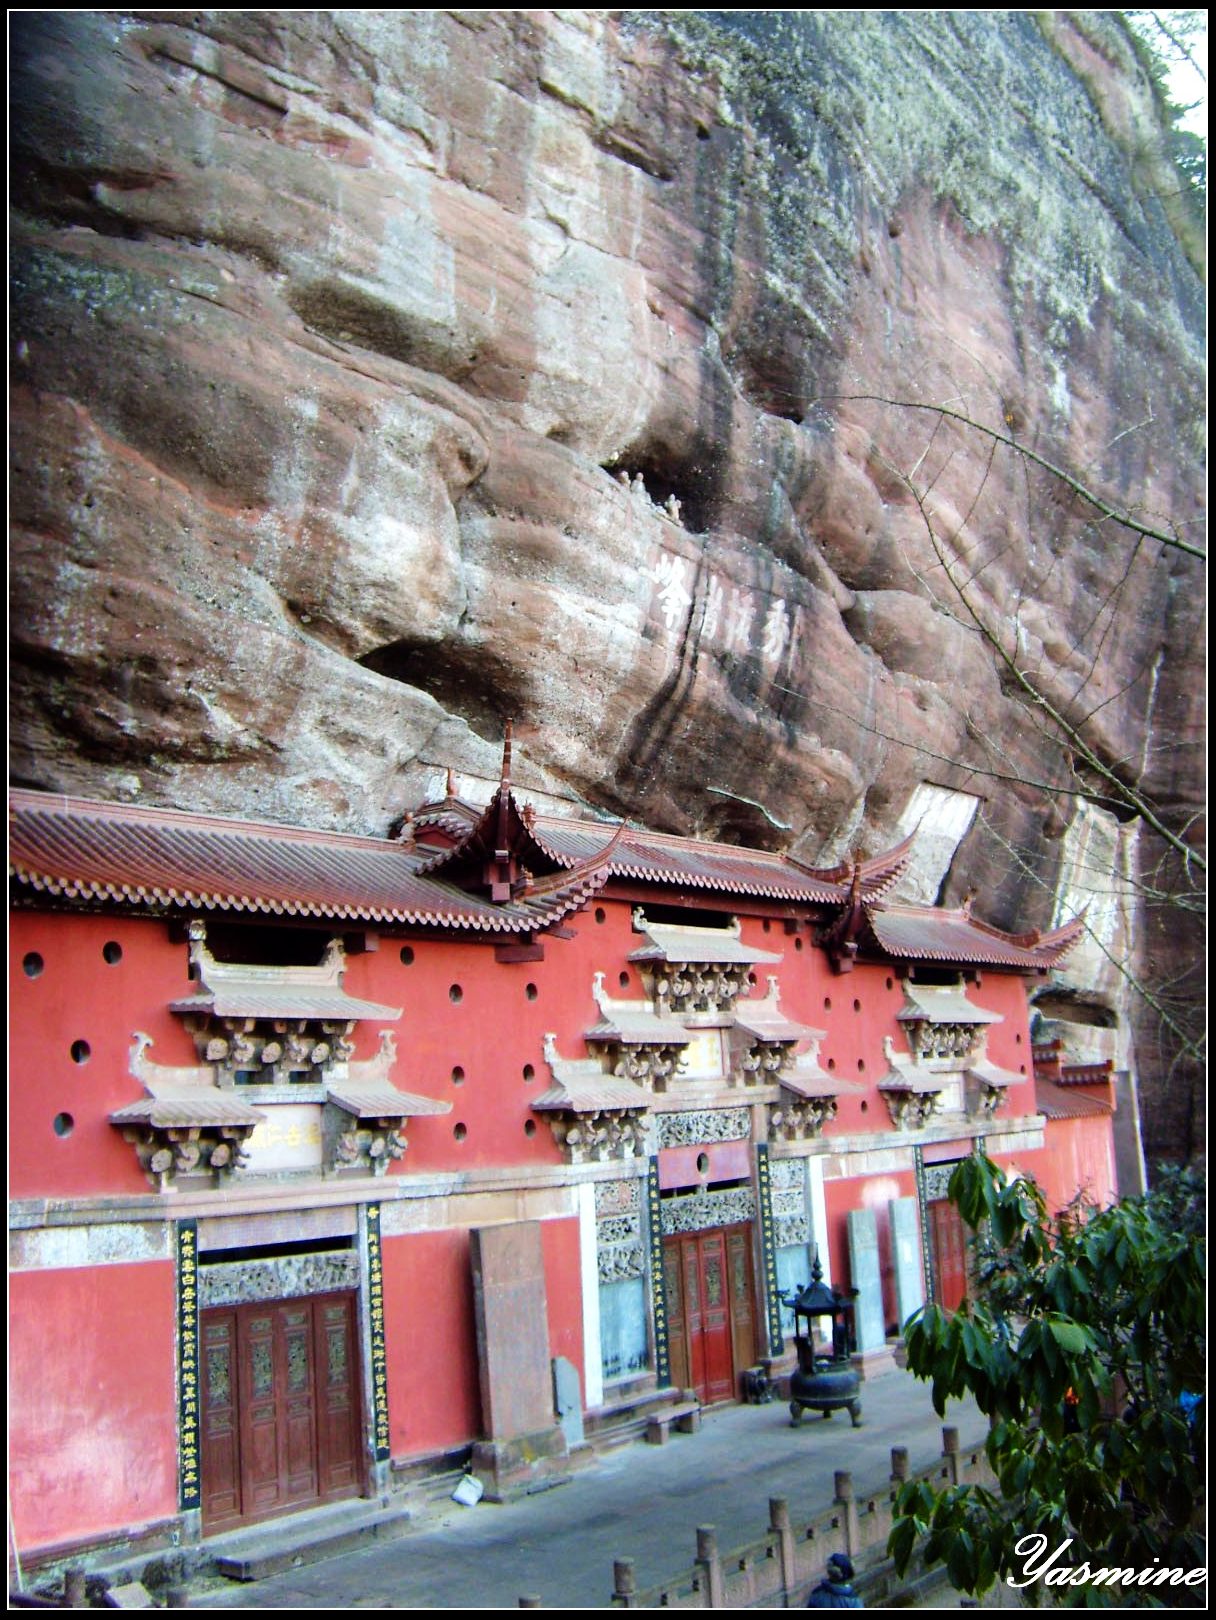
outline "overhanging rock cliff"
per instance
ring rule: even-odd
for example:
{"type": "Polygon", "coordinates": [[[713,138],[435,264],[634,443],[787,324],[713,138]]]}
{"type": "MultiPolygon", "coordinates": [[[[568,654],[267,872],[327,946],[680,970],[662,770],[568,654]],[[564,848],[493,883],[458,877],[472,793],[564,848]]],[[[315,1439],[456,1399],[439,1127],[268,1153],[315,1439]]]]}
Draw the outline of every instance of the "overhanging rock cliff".
{"type": "Polygon", "coordinates": [[[24,14],[13,19],[13,774],[22,784],[353,830],[378,829],[455,772],[492,779],[504,719],[516,717],[521,776],[541,802],[589,804],[665,829],[778,844],[819,863],[888,844],[918,818],[937,844],[945,900],[978,888],[987,915],[1039,925],[1089,894],[1104,951],[1051,1009],[1121,1030],[1116,1052],[1155,1093],[1153,1151],[1189,1153],[1199,1130],[1185,1056],[1203,983],[1189,876],[1136,806],[1185,841],[1201,808],[1201,563],[1104,515],[1071,485],[990,436],[1010,437],[1152,529],[1200,547],[1203,280],[1165,170],[1150,79],[1113,14],[943,13],[251,12],[24,14]]]}

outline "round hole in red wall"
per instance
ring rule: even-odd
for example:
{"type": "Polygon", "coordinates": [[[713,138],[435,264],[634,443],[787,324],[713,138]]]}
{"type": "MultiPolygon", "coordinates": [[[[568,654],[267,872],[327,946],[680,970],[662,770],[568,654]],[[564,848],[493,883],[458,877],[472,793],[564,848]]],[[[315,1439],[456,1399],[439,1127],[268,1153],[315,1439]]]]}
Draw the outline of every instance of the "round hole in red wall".
{"type": "Polygon", "coordinates": [[[91,1055],[91,1048],[88,1042],[83,1040],[76,1040],[70,1048],[70,1054],[74,1062],[79,1065],[86,1063],[91,1055]]]}
{"type": "Polygon", "coordinates": [[[755,972],[748,972],[748,981],[749,985],[755,987],[758,983],[758,978],[755,972]]]}
{"type": "Polygon", "coordinates": [[[457,1004],[461,1002],[463,998],[463,988],[458,984],[453,984],[449,989],[449,999],[453,1004],[457,1004]]]}
{"type": "Polygon", "coordinates": [[[454,1066],[451,1072],[451,1079],[453,1084],[460,1085],[464,1083],[465,1077],[465,1072],[462,1066],[454,1066]]]}
{"type": "Polygon", "coordinates": [[[763,932],[767,934],[771,932],[771,919],[764,919],[762,924],[763,932]]]}
{"type": "Polygon", "coordinates": [[[538,987],[533,983],[528,983],[525,990],[526,999],[530,1001],[535,1001],[538,996],[538,987]]]}
{"type": "Polygon", "coordinates": [[[866,1067],[864,1059],[857,1059],[857,1069],[859,1073],[864,1073],[866,1067]]]}
{"type": "Polygon", "coordinates": [[[889,991],[894,988],[894,979],[888,975],[885,980],[885,988],[889,991]]]}
{"type": "Polygon", "coordinates": [[[869,1106],[868,1101],[863,1099],[860,1105],[860,1111],[867,1114],[869,1106]]]}
{"type": "Polygon", "coordinates": [[[1019,1073],[1025,1075],[1027,1071],[1025,1063],[1024,1064],[1019,1065],[1019,1073]]]}
{"type": "Polygon", "coordinates": [[[859,999],[854,999],[853,1004],[853,1009],[855,1013],[861,1012],[861,1003],[859,999]]]}
{"type": "Polygon", "coordinates": [[[536,1122],[530,1119],[524,1123],[524,1132],[527,1137],[532,1138],[536,1133],[536,1122]]]}
{"type": "Polygon", "coordinates": [[[624,989],[629,987],[630,983],[630,976],[628,972],[622,971],[619,975],[619,986],[624,989]]]}
{"type": "Polygon", "coordinates": [[[102,948],[103,960],[110,965],[115,965],[122,961],[123,955],[122,946],[116,941],[108,941],[102,948]]]}
{"type": "Polygon", "coordinates": [[[535,1079],[535,1069],[531,1064],[527,1064],[523,1067],[522,1074],[525,1083],[530,1082],[535,1079]]]}
{"type": "Polygon", "coordinates": [[[72,1115],[64,1111],[55,1116],[53,1123],[53,1129],[56,1135],[62,1138],[68,1137],[74,1129],[75,1122],[72,1115]]]}
{"type": "Polygon", "coordinates": [[[597,924],[603,924],[606,920],[606,912],[603,907],[595,907],[594,919],[597,924]]]}
{"type": "Polygon", "coordinates": [[[1015,1034],[1015,1044],[1022,1044],[1022,1035],[1020,1031],[1015,1034]]]}
{"type": "Polygon", "coordinates": [[[698,1174],[704,1176],[708,1174],[710,1166],[708,1155],[705,1153],[700,1153],[697,1158],[696,1162],[698,1174]]]}
{"type": "Polygon", "coordinates": [[[467,1126],[462,1122],[458,1122],[453,1128],[453,1135],[455,1140],[462,1141],[467,1137],[467,1126]]]}
{"type": "Polygon", "coordinates": [[[400,960],[403,965],[410,965],[414,962],[415,956],[413,948],[407,945],[402,947],[399,952],[400,960]]]}
{"type": "Polygon", "coordinates": [[[830,997],[824,997],[824,1010],[829,1012],[832,1008],[832,1002],[830,997]]]}
{"type": "Polygon", "coordinates": [[[37,952],[29,952],[24,956],[22,966],[26,976],[32,979],[40,976],[44,969],[44,958],[37,952]]]}
{"type": "Polygon", "coordinates": [[[836,1060],[833,1058],[829,1058],[827,1064],[829,1071],[834,1071],[836,1067],[836,1060]]]}
{"type": "Polygon", "coordinates": [[[794,942],[795,950],[801,952],[805,946],[803,940],[800,936],[796,936],[794,942]]]}

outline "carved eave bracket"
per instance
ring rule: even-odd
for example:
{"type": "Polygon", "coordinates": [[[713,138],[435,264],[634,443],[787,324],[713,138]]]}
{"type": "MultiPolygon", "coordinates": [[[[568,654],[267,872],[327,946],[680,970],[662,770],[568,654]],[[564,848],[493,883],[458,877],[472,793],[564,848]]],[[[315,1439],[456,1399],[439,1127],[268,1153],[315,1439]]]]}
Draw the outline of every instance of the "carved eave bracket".
{"type": "Polygon", "coordinates": [[[596,1059],[569,1060],[560,1057],[553,1034],[545,1034],[543,1052],[553,1074],[553,1084],[532,1103],[533,1110],[547,1118],[556,1143],[569,1165],[629,1159],[645,1152],[645,1116],[651,1097],[641,1086],[629,1080],[607,1075],[596,1059]]]}
{"type": "Polygon", "coordinates": [[[666,1092],[672,1079],[678,1075],[686,1048],[693,1038],[693,1032],[658,1008],[652,1000],[617,1000],[607,995],[604,986],[604,973],[595,973],[592,992],[601,1014],[600,1020],[584,1033],[586,1042],[601,1071],[659,1094],[666,1092]]]}
{"type": "Polygon", "coordinates": [[[822,1032],[816,1031],[807,1051],[798,1055],[791,1067],[781,1074],[779,1100],[768,1108],[769,1135],[773,1140],[795,1141],[812,1140],[821,1135],[824,1127],[837,1114],[839,1099],[842,1095],[861,1092],[864,1088],[854,1083],[837,1077],[822,1068],[817,1057],[822,1032]]]}
{"type": "Polygon", "coordinates": [[[920,1130],[942,1108],[944,1092],[948,1083],[946,1077],[916,1062],[914,1058],[896,1051],[890,1036],[884,1038],[884,1052],[890,1067],[888,1074],[878,1082],[878,1090],[883,1094],[894,1126],[902,1130],[920,1130]]]}
{"type": "Polygon", "coordinates": [[[173,1082],[180,1075],[194,1073],[148,1063],[141,1055],[150,1041],[146,1034],[136,1033],[131,1063],[138,1053],[147,1070],[161,1070],[152,1077],[155,1093],[110,1113],[110,1121],[134,1147],[141,1167],[156,1188],[165,1192],[179,1176],[207,1177],[219,1183],[244,1164],[244,1145],[266,1115],[218,1089],[207,1078],[173,1082]]]}
{"type": "Polygon", "coordinates": [[[345,955],[340,940],[332,938],[319,965],[268,966],[219,962],[207,948],[205,924],[197,919],[189,924],[191,970],[199,988],[190,996],[171,1003],[169,1009],[183,1016],[203,1062],[211,1066],[219,1086],[323,1083],[354,1054],[352,1034],[359,1020],[397,1021],[402,1009],[359,1000],[344,991],[345,955]]]}
{"type": "Polygon", "coordinates": [[[324,1168],[327,1175],[356,1171],[383,1175],[391,1163],[404,1157],[408,1144],[406,1138],[407,1121],[414,1117],[450,1114],[452,1103],[397,1090],[387,1078],[396,1058],[395,1040],[391,1031],[382,1031],[379,1050],[373,1059],[348,1064],[345,1079],[331,1081],[327,1087],[322,1122],[324,1168]]]}
{"type": "Polygon", "coordinates": [[[757,963],[780,963],[782,956],[743,945],[739,920],[734,918],[729,929],[714,929],[668,925],[647,920],[641,908],[634,912],[634,927],[646,936],[647,943],[630,954],[629,960],[640,964],[658,1015],[677,1019],[700,1015],[732,1015],[737,1000],[748,992],[750,971],[757,963]]]}
{"type": "Polygon", "coordinates": [[[954,1115],[969,1119],[988,1119],[997,1112],[1007,1088],[1023,1078],[989,1063],[986,1053],[989,1028],[1004,1021],[1001,1015],[976,1006],[968,999],[964,980],[960,977],[956,983],[943,986],[926,986],[904,982],[905,1005],[897,1016],[909,1043],[909,1054],[897,1053],[889,1036],[883,1045],[891,1071],[879,1083],[896,1128],[919,1129],[934,1115],[954,1115]]]}
{"type": "Polygon", "coordinates": [[[769,974],[764,998],[750,998],[739,1003],[735,1010],[731,1039],[735,1054],[731,1077],[747,1085],[771,1085],[779,1082],[782,1076],[803,1060],[796,1057],[797,1046],[804,1041],[811,1044],[805,1061],[819,1074],[817,1054],[820,1041],[825,1038],[825,1032],[796,1023],[782,1013],[779,1002],[780,992],[777,978],[769,974]]]}
{"type": "Polygon", "coordinates": [[[982,1047],[979,1059],[968,1067],[965,1074],[967,1089],[967,1108],[970,1116],[988,1120],[996,1115],[1003,1103],[1010,1087],[1023,1081],[1025,1076],[1002,1069],[986,1060],[986,1052],[982,1047]]]}

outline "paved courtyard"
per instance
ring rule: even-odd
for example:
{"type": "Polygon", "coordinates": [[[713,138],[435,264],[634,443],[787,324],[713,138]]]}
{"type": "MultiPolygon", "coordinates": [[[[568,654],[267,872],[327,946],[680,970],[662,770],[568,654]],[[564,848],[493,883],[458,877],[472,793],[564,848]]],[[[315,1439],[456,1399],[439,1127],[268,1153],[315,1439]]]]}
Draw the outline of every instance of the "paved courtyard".
{"type": "MultiPolygon", "coordinates": [[[[857,1495],[887,1487],[892,1445],[907,1445],[913,1469],[931,1464],[941,1453],[941,1422],[933,1412],[929,1387],[895,1370],[863,1385],[863,1426],[854,1430],[843,1413],[829,1420],[809,1417],[795,1430],[784,1404],[730,1407],[706,1414],[698,1436],[674,1435],[664,1447],[631,1444],[601,1458],[569,1482],[514,1503],[464,1508],[449,1502],[402,1537],[255,1583],[228,1583],[192,1594],[191,1606],[277,1608],[515,1608],[523,1595],[537,1596],[545,1608],[595,1608],[609,1606],[615,1558],[633,1557],[640,1590],[671,1578],[694,1562],[697,1526],[715,1525],[723,1553],[760,1536],[768,1525],[768,1498],[786,1496],[795,1528],[830,1504],[835,1470],[851,1470],[857,1495]]],[[[945,1420],[958,1428],[964,1445],[981,1440],[987,1423],[971,1402],[953,1404],[945,1420]]]]}

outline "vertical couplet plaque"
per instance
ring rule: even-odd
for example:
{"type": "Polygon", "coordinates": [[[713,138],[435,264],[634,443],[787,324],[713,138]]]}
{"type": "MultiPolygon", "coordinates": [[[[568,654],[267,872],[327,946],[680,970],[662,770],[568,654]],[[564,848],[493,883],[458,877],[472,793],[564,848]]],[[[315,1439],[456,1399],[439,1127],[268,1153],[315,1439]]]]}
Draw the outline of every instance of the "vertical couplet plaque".
{"type": "Polygon", "coordinates": [[[663,1255],[658,1156],[651,1156],[647,1181],[647,1208],[655,1341],[655,1367],[658,1388],[670,1386],[670,1359],[669,1328],[663,1255]]]}
{"type": "Polygon", "coordinates": [[[937,1302],[939,1298],[936,1271],[928,1217],[928,1202],[923,1151],[920,1145],[913,1145],[913,1161],[923,1258],[926,1294],[929,1301],[937,1302]]]}
{"type": "Polygon", "coordinates": [[[757,1200],[770,1351],[771,1356],[780,1356],[784,1350],[772,1209],[770,1170],[767,1144],[756,1145],[757,1165],[757,1200]]]}
{"type": "Polygon", "coordinates": [[[179,1420],[179,1505],[182,1512],[201,1510],[199,1339],[198,1264],[197,1221],[184,1220],[177,1223],[177,1297],[179,1420]]]}
{"type": "Polygon", "coordinates": [[[380,1204],[369,1204],[366,1208],[366,1239],[374,1435],[375,1461],[387,1461],[391,1455],[387,1395],[387,1362],[384,1323],[384,1298],[380,1214],[380,1204]]]}

